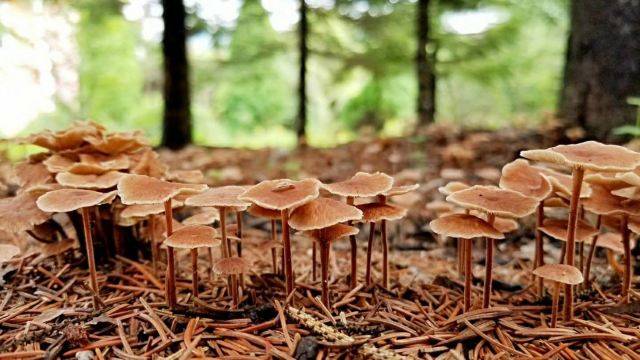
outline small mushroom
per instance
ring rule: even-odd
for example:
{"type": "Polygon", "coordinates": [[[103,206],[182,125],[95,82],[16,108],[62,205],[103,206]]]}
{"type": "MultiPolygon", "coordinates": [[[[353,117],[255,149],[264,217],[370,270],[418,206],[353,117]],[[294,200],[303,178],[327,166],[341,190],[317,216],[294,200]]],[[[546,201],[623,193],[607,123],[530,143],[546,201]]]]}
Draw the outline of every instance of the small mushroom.
{"type": "Polygon", "coordinates": [[[445,185],[438,188],[438,191],[442,194],[446,196],[447,196],[455,192],[469,188],[470,186],[465,183],[458,181],[451,181],[445,185]]]}
{"type": "Polygon", "coordinates": [[[227,257],[220,259],[214,263],[213,270],[216,273],[225,276],[231,276],[232,281],[231,282],[230,291],[232,298],[232,307],[233,309],[237,308],[239,302],[238,281],[238,276],[244,274],[249,270],[250,266],[248,261],[239,257],[227,257]]]}
{"type": "MultiPolygon", "coordinates": [[[[576,285],[582,283],[583,279],[582,273],[574,266],[563,264],[548,264],[537,268],[533,271],[535,275],[541,278],[552,281],[554,285],[552,308],[552,315],[550,327],[554,328],[556,327],[558,314],[559,300],[559,294],[560,284],[571,285],[576,285]]],[[[565,297],[568,295],[565,291],[565,297]]]]}

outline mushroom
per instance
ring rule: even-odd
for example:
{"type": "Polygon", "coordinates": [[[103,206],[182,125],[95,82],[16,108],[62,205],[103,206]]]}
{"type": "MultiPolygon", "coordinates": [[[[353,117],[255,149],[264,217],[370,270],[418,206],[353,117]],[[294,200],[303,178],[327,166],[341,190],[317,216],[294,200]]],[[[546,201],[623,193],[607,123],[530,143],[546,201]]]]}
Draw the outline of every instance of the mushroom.
{"type": "Polygon", "coordinates": [[[220,220],[219,216],[219,212],[215,209],[205,209],[188,217],[181,222],[185,225],[209,225],[214,223],[215,221],[220,220]]]}
{"type": "Polygon", "coordinates": [[[472,270],[472,238],[481,237],[495,239],[503,239],[504,235],[489,223],[484,220],[472,215],[464,214],[453,214],[444,216],[430,222],[429,226],[431,230],[440,235],[464,239],[464,252],[465,256],[464,263],[464,272],[465,276],[464,289],[464,312],[469,311],[471,306],[471,292],[472,270]]]}
{"type": "MultiPolygon", "coordinates": [[[[467,189],[455,192],[448,196],[446,200],[464,208],[481,211],[487,213],[487,221],[492,227],[496,216],[515,218],[520,218],[528,215],[534,212],[538,204],[537,200],[523,195],[515,191],[503,189],[493,186],[481,186],[477,185],[467,189]]],[[[488,238],[486,245],[486,263],[485,282],[483,298],[483,308],[489,307],[491,294],[492,282],[493,255],[495,244],[495,239],[488,238]]]]}
{"type": "MultiPolygon", "coordinates": [[[[133,205],[138,204],[142,205],[159,204],[164,204],[166,229],[167,236],[170,236],[173,232],[172,198],[180,194],[192,194],[202,192],[208,187],[203,184],[195,184],[173,183],[161,180],[144,175],[140,175],[128,174],[121,179],[117,186],[122,203],[126,205],[133,205]]],[[[172,310],[177,304],[175,284],[175,261],[173,248],[168,246],[167,249],[167,273],[165,287],[167,302],[172,310]]]]}
{"type": "MultiPolygon", "coordinates": [[[[625,248],[622,241],[622,235],[615,232],[608,232],[599,235],[595,238],[587,239],[586,241],[591,247],[588,258],[587,259],[585,271],[582,273],[585,281],[585,288],[590,288],[590,268],[595,251],[595,246],[607,249],[607,257],[611,265],[616,271],[619,266],[615,260],[615,254],[620,254],[624,255],[625,251],[625,248]],[[584,277],[586,273],[586,277],[584,277]]],[[[620,267],[620,274],[624,276],[624,268],[620,267]]],[[[629,228],[633,229],[630,221],[629,228]]]]}
{"type": "Polygon", "coordinates": [[[198,248],[204,247],[209,248],[213,247],[216,243],[214,239],[216,234],[215,230],[211,227],[202,225],[193,225],[189,226],[186,226],[174,232],[164,240],[164,244],[168,247],[190,250],[192,265],[192,292],[194,297],[199,297],[198,286],[198,248]]]}
{"type": "MultiPolygon", "coordinates": [[[[271,242],[277,243],[277,236],[276,221],[281,217],[280,211],[268,209],[259,206],[253,203],[248,209],[248,213],[253,216],[263,218],[270,220],[271,230],[271,242]]],[[[277,260],[276,252],[279,247],[282,253],[284,249],[281,242],[278,248],[275,246],[270,248],[272,256],[272,260],[273,272],[277,273],[277,260]]],[[[315,251],[316,247],[313,245],[312,268],[312,280],[315,281],[316,277],[316,257],[315,251]]],[[[280,256],[284,259],[284,253],[280,256]]],[[[284,267],[284,261],[283,264],[284,267]]]]}
{"type": "MultiPolygon", "coordinates": [[[[393,184],[393,178],[383,173],[379,172],[372,174],[362,172],[358,172],[353,176],[346,180],[329,184],[324,184],[323,188],[333,194],[345,197],[347,204],[354,205],[354,199],[357,197],[372,197],[383,193],[391,189],[393,184]]],[[[351,260],[350,287],[354,289],[357,284],[357,244],[355,234],[349,236],[351,251],[351,260]]],[[[399,189],[401,193],[404,189],[399,189]]]]}
{"type": "Polygon", "coordinates": [[[230,291],[233,303],[232,307],[233,309],[237,308],[239,301],[239,296],[237,282],[238,284],[238,276],[247,272],[250,267],[249,261],[239,257],[228,257],[226,258],[222,258],[215,262],[213,267],[213,271],[218,274],[225,276],[231,276],[232,279],[230,287],[230,291]]]}
{"type": "Polygon", "coordinates": [[[325,306],[329,307],[328,284],[328,263],[330,252],[330,245],[332,241],[358,232],[358,229],[348,225],[340,224],[341,223],[361,219],[363,214],[358,208],[333,199],[325,198],[318,198],[298,207],[292,211],[289,221],[289,225],[296,230],[306,231],[308,235],[318,242],[320,246],[322,277],[322,301],[325,306]]]}
{"type": "MultiPolygon", "coordinates": [[[[575,235],[581,191],[585,169],[596,171],[630,171],[640,165],[640,154],[634,152],[623,147],[615,145],[607,145],[592,141],[569,145],[560,145],[542,150],[530,150],[521,152],[521,156],[531,160],[557,164],[571,168],[572,172],[572,185],[568,226],[568,234],[565,264],[574,266],[575,248],[575,235]]],[[[571,285],[565,285],[565,301],[564,310],[565,320],[571,320],[573,316],[573,289],[571,285]]]]}
{"type": "Polygon", "coordinates": [[[319,196],[320,181],[313,179],[306,179],[298,181],[294,181],[286,179],[270,180],[264,181],[248,189],[239,196],[239,200],[248,201],[262,207],[273,210],[278,210],[281,212],[282,234],[282,241],[284,248],[284,260],[286,291],[287,296],[293,291],[294,285],[294,281],[291,257],[291,249],[289,229],[289,211],[292,209],[311,201],[319,196]]]}
{"type": "MultiPolygon", "coordinates": [[[[370,224],[369,237],[367,248],[367,263],[365,275],[365,282],[368,287],[371,283],[371,263],[373,243],[375,236],[375,223],[380,222],[386,226],[386,221],[391,221],[403,218],[406,214],[408,210],[389,204],[375,203],[358,205],[357,208],[363,213],[362,222],[367,222],[370,224]]],[[[384,288],[388,288],[388,247],[386,231],[382,230],[382,252],[383,256],[382,265],[382,283],[384,288]]]]}
{"type": "Polygon", "coordinates": [[[458,181],[451,181],[445,185],[438,188],[438,191],[442,194],[446,196],[447,196],[455,192],[469,188],[470,186],[465,183],[458,181]]]}
{"type": "Polygon", "coordinates": [[[16,233],[31,229],[35,226],[43,223],[50,219],[50,215],[42,210],[36,205],[37,195],[28,192],[24,192],[12,197],[0,199],[0,229],[11,232],[16,233]]]}
{"type": "Polygon", "coordinates": [[[98,175],[92,174],[84,175],[80,175],[69,172],[62,172],[57,174],[55,178],[58,183],[66,187],[90,189],[107,189],[115,187],[119,181],[126,173],[116,171],[111,171],[98,175]]]}
{"type": "MultiPolygon", "coordinates": [[[[568,220],[552,219],[548,219],[544,221],[543,225],[539,227],[539,230],[553,238],[564,242],[560,256],[559,263],[562,263],[566,253],[566,244],[568,236],[567,233],[567,224],[568,220]]],[[[581,244],[598,234],[598,228],[592,226],[583,220],[578,220],[576,228],[575,243],[581,244]]]]}
{"type": "MultiPolygon", "coordinates": [[[[535,275],[541,278],[552,281],[554,284],[552,307],[552,315],[550,327],[554,328],[556,327],[558,314],[559,300],[559,292],[560,284],[571,285],[575,285],[580,284],[583,280],[583,276],[579,269],[571,265],[561,264],[548,264],[537,268],[533,271],[535,275]]],[[[567,295],[566,289],[569,287],[565,287],[565,299],[567,295]]],[[[566,318],[565,316],[565,321],[569,321],[566,318]]]]}
{"type": "Polygon", "coordinates": [[[116,198],[117,191],[102,193],[90,190],[78,189],[61,189],[46,193],[38,198],[36,202],[37,206],[43,211],[48,212],[65,213],[81,209],[88,264],[90,273],[90,284],[94,294],[94,308],[98,305],[99,294],[93,244],[90,221],[90,208],[101,204],[110,203],[116,198]]]}

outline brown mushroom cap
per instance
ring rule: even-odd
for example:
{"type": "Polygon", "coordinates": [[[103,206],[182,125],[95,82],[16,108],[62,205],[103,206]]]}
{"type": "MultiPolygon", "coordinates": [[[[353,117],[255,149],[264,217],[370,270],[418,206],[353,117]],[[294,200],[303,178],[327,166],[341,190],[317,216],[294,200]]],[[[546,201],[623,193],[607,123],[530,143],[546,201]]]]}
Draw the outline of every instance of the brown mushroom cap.
{"type": "MultiPolygon", "coordinates": [[[[622,238],[621,234],[614,232],[608,232],[599,235],[596,243],[596,247],[600,247],[608,249],[613,251],[616,253],[620,254],[624,253],[624,247],[622,242],[622,238]]],[[[592,244],[594,238],[591,238],[587,240],[586,239],[585,243],[592,244]]]]}
{"type": "Polygon", "coordinates": [[[385,192],[384,193],[385,196],[390,197],[394,196],[403,195],[418,189],[420,185],[418,184],[413,184],[409,185],[404,185],[394,186],[385,192]]]}
{"type": "Polygon", "coordinates": [[[1,264],[10,260],[15,256],[19,255],[20,254],[20,250],[17,246],[10,244],[0,244],[0,264],[1,264]]]}
{"type": "Polygon", "coordinates": [[[358,172],[352,177],[346,180],[329,184],[324,184],[323,188],[333,194],[348,197],[369,197],[384,193],[392,188],[393,182],[393,178],[381,172],[377,172],[372,174],[363,172],[358,172]]]}
{"type": "Polygon", "coordinates": [[[639,167],[631,171],[620,173],[615,174],[616,179],[617,179],[629,185],[636,186],[640,186],[640,167],[639,167]]]}
{"type": "Polygon", "coordinates": [[[213,265],[213,270],[216,274],[223,275],[237,275],[245,273],[250,269],[250,263],[246,259],[238,257],[229,257],[217,260],[213,265]]]}
{"type": "Polygon", "coordinates": [[[208,188],[203,184],[194,184],[174,183],[168,182],[147,176],[143,175],[134,175],[128,174],[121,178],[117,186],[119,195],[123,204],[129,205],[138,204],[152,204],[163,203],[177,195],[183,193],[189,193],[193,194],[201,192],[208,188]]]}
{"type": "Polygon", "coordinates": [[[633,187],[629,187],[621,188],[616,190],[612,190],[611,193],[613,195],[627,199],[636,200],[640,200],[640,188],[631,186],[633,187]]]}
{"type": "MultiPolygon", "coordinates": [[[[120,213],[120,217],[125,218],[143,218],[152,215],[157,214],[164,213],[165,209],[163,203],[159,203],[155,204],[141,204],[127,205],[120,213]]],[[[177,208],[183,206],[183,203],[176,201],[172,201],[172,208],[177,208]]]]}
{"type": "Polygon", "coordinates": [[[308,236],[316,241],[323,242],[332,242],[348,236],[354,235],[358,234],[359,230],[358,228],[344,224],[336,224],[326,228],[307,231],[304,232],[306,236],[308,236]]]}
{"type": "Polygon", "coordinates": [[[426,204],[425,207],[427,210],[432,211],[436,213],[449,212],[453,211],[456,207],[454,205],[445,201],[439,200],[435,200],[426,204]]]}
{"type": "Polygon", "coordinates": [[[550,197],[552,198],[545,199],[544,202],[544,207],[559,208],[565,208],[569,206],[569,205],[566,200],[560,197],[550,197]]]}
{"type": "MultiPolygon", "coordinates": [[[[519,227],[518,222],[513,219],[499,217],[495,217],[493,224],[493,227],[503,234],[509,233],[518,229],[519,227]]],[[[470,211],[471,216],[472,215],[480,218],[486,221],[488,216],[486,213],[475,210],[470,211]]]]}
{"type": "Polygon", "coordinates": [[[406,216],[407,210],[403,208],[386,203],[385,204],[379,203],[373,203],[363,204],[356,206],[362,213],[362,222],[377,222],[383,220],[393,221],[394,220],[398,220],[406,216]]]}
{"type": "Polygon", "coordinates": [[[610,190],[615,190],[630,186],[628,183],[619,178],[620,173],[614,173],[598,172],[596,173],[587,173],[584,177],[584,181],[592,185],[599,185],[604,187],[610,190]]]}
{"type": "Polygon", "coordinates": [[[67,171],[72,167],[75,161],[67,157],[60,154],[53,154],[53,155],[44,160],[42,163],[50,173],[55,173],[67,171]]]}
{"type": "Polygon", "coordinates": [[[92,174],[97,175],[110,171],[117,170],[125,170],[129,168],[130,164],[129,158],[124,154],[109,156],[111,155],[89,154],[78,154],[80,161],[72,164],[64,171],[81,175],[88,175],[92,174]]]}
{"type": "Polygon", "coordinates": [[[49,192],[39,197],[36,202],[37,206],[42,210],[48,212],[69,212],[83,208],[112,202],[118,194],[116,190],[107,193],[103,193],[95,191],[82,189],[61,189],[49,192]]]}
{"type": "Polygon", "coordinates": [[[31,193],[25,192],[12,197],[0,199],[0,229],[15,233],[27,230],[36,225],[42,224],[50,218],[50,214],[43,211],[36,205],[37,195],[31,193]]]}
{"type": "Polygon", "coordinates": [[[485,237],[495,239],[503,239],[504,235],[494,227],[484,220],[472,215],[464,214],[450,214],[452,215],[443,216],[430,222],[429,226],[432,231],[440,235],[458,238],[469,239],[480,237],[485,237]]]}
{"type": "Polygon", "coordinates": [[[144,175],[156,178],[163,178],[166,174],[169,168],[159,160],[159,156],[154,150],[148,149],[139,155],[139,158],[135,164],[130,170],[131,174],[144,175]]]}
{"type": "Polygon", "coordinates": [[[461,190],[468,189],[470,186],[462,182],[458,181],[451,181],[445,185],[438,188],[438,191],[442,194],[446,196],[447,196],[453,193],[461,190]]]}
{"type": "Polygon", "coordinates": [[[92,145],[92,147],[101,152],[107,154],[118,154],[126,152],[132,152],[146,146],[145,140],[140,132],[121,132],[117,133],[112,133],[86,137],[86,141],[92,145]]]}
{"type": "Polygon", "coordinates": [[[215,209],[206,209],[203,211],[195,214],[183,220],[182,223],[185,225],[209,225],[213,223],[217,220],[219,220],[219,212],[215,209]]]}
{"type": "Polygon", "coordinates": [[[266,218],[271,220],[275,220],[280,219],[281,215],[280,211],[264,208],[259,206],[255,204],[252,204],[248,209],[248,213],[253,216],[262,218],[266,218]]]}
{"type": "Polygon", "coordinates": [[[173,170],[167,172],[167,180],[188,183],[202,183],[204,180],[204,174],[199,170],[173,170]]]}
{"type": "Polygon", "coordinates": [[[503,189],[493,186],[483,186],[477,185],[470,188],[453,193],[446,198],[446,200],[466,208],[478,210],[504,217],[524,217],[534,212],[538,204],[537,200],[523,195],[515,191],[503,189]]]}
{"type": "Polygon", "coordinates": [[[29,191],[32,187],[53,182],[53,177],[44,164],[40,163],[35,163],[23,162],[14,166],[14,180],[19,187],[24,191],[29,191]]]}
{"type": "Polygon", "coordinates": [[[540,201],[546,198],[551,193],[552,189],[551,185],[547,179],[541,173],[538,168],[531,166],[528,161],[522,159],[518,159],[502,167],[502,175],[498,184],[502,188],[516,191],[524,195],[540,201]]]}
{"type": "Polygon", "coordinates": [[[605,188],[601,186],[593,186],[592,195],[588,198],[583,200],[582,203],[585,209],[596,214],[603,215],[617,215],[621,214],[636,215],[640,215],[640,200],[629,200],[619,196],[614,195],[605,188]]]}
{"type": "Polygon", "coordinates": [[[212,227],[201,225],[192,225],[188,226],[185,226],[173,232],[164,242],[165,245],[175,248],[186,249],[193,249],[203,247],[212,247],[218,244],[218,240],[215,240],[216,232],[212,227]]]}
{"type": "Polygon", "coordinates": [[[612,145],[604,144],[594,141],[589,141],[570,145],[559,145],[543,150],[530,150],[521,152],[521,156],[536,161],[554,163],[564,165],[573,168],[580,167],[591,170],[598,171],[630,171],[640,165],[640,154],[618,145],[612,145]]]}
{"type": "Polygon", "coordinates": [[[125,174],[117,171],[110,171],[99,175],[82,175],[66,172],[58,173],[55,178],[58,183],[64,186],[68,187],[90,189],[106,189],[114,187],[125,174]]]}
{"type": "Polygon", "coordinates": [[[291,209],[313,200],[319,196],[320,181],[313,179],[306,179],[298,181],[294,181],[286,179],[268,180],[251,187],[238,197],[241,200],[251,202],[268,209],[277,210],[291,209]]]}
{"type": "Polygon", "coordinates": [[[328,198],[318,198],[296,208],[291,214],[288,222],[291,227],[298,230],[312,230],[326,228],[335,224],[352,220],[359,220],[362,216],[362,212],[357,208],[340,201],[328,198]]]}
{"type": "Polygon", "coordinates": [[[579,269],[573,266],[564,264],[548,264],[539,267],[533,270],[533,274],[542,278],[564,284],[571,285],[575,285],[579,284],[583,282],[583,278],[582,274],[579,269]]]}
{"type": "MultiPolygon", "coordinates": [[[[554,192],[570,196],[572,187],[572,176],[561,173],[550,169],[542,168],[538,168],[542,174],[544,176],[548,179],[552,186],[554,192]]],[[[580,193],[580,197],[582,198],[590,196],[591,192],[591,185],[583,183],[580,193]]]]}
{"type": "MultiPolygon", "coordinates": [[[[555,219],[546,219],[541,227],[539,227],[539,230],[552,237],[558,240],[567,241],[567,230],[568,224],[567,220],[555,219]]],[[[578,220],[576,228],[575,242],[582,242],[592,237],[598,233],[598,229],[590,225],[586,222],[582,220],[578,220]]]]}
{"type": "Polygon", "coordinates": [[[249,203],[238,199],[238,196],[245,192],[245,188],[240,186],[223,186],[221,187],[210,188],[203,192],[192,196],[185,200],[185,204],[189,206],[208,207],[238,207],[242,208],[250,205],[249,203]]]}
{"type": "Polygon", "coordinates": [[[40,133],[34,134],[19,140],[24,143],[28,143],[48,149],[54,152],[74,149],[79,147],[86,143],[86,137],[93,136],[100,134],[104,129],[102,126],[89,122],[76,122],[73,126],[68,129],[63,131],[53,132],[47,130],[40,133]]]}

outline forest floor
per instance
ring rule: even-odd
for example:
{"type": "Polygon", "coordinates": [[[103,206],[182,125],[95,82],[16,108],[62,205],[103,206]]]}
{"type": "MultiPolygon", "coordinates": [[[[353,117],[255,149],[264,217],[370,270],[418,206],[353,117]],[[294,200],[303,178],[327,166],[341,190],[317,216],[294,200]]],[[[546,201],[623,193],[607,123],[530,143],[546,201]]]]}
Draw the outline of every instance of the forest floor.
{"type": "MultiPolygon", "coordinates": [[[[86,272],[69,252],[63,267],[55,259],[29,256],[0,269],[0,359],[55,358],[110,358],[135,359],[167,357],[173,359],[202,358],[250,359],[257,358],[309,359],[324,358],[429,358],[448,359],[487,358],[640,359],[640,296],[635,292],[631,304],[619,305],[617,299],[619,279],[608,270],[605,259],[596,259],[594,291],[579,291],[575,319],[549,329],[550,297],[538,298],[531,284],[532,233],[529,222],[500,242],[496,256],[495,281],[491,308],[480,310],[484,256],[481,241],[474,251],[474,311],[461,314],[462,279],[456,268],[455,243],[432,236],[426,225],[435,215],[425,207],[426,203],[443,198],[436,189],[452,179],[474,184],[498,182],[501,166],[515,158],[522,149],[551,146],[562,137],[552,131],[483,133],[466,133],[434,126],[426,136],[430,141],[399,139],[361,141],[330,149],[305,149],[293,151],[189,148],[176,153],[161,153],[172,168],[202,169],[212,184],[251,184],[263,179],[317,177],[326,183],[347,178],[357,171],[383,171],[393,175],[397,183],[421,183],[417,192],[400,197],[397,202],[411,210],[407,219],[390,225],[391,256],[390,288],[360,285],[351,290],[347,282],[350,263],[348,241],[339,242],[333,247],[330,270],[331,308],[327,309],[319,302],[320,283],[312,278],[310,241],[293,235],[293,256],[297,287],[293,296],[285,300],[283,278],[272,271],[270,253],[259,245],[269,239],[268,223],[247,217],[243,240],[243,255],[254,264],[250,274],[245,275],[240,309],[229,311],[225,280],[208,274],[206,257],[200,261],[201,290],[198,300],[191,297],[188,253],[179,254],[179,308],[171,312],[164,303],[164,266],[155,272],[147,260],[134,261],[120,257],[99,268],[101,307],[94,311],[86,272]]],[[[558,261],[560,250],[558,243],[546,243],[546,262],[558,261]]],[[[381,254],[373,252],[373,282],[379,283],[381,254]]],[[[359,236],[359,264],[365,264],[366,229],[359,236]]],[[[360,267],[359,280],[364,279],[364,267],[360,267]]]]}

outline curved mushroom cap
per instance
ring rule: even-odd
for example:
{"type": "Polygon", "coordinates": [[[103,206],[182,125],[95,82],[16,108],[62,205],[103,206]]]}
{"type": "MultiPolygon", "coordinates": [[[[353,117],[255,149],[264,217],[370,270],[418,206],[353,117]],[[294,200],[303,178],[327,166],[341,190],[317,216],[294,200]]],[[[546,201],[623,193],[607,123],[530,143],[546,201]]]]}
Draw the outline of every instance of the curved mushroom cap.
{"type": "Polygon", "coordinates": [[[245,188],[240,186],[223,186],[221,187],[210,188],[203,192],[190,197],[185,200],[185,204],[189,206],[208,207],[247,207],[250,203],[238,199],[238,196],[245,192],[245,188]]]}
{"type": "Polygon", "coordinates": [[[584,181],[589,184],[602,186],[610,190],[615,190],[627,187],[630,185],[620,178],[621,173],[605,173],[599,172],[597,173],[589,173],[584,175],[584,181]]]}
{"type": "MultiPolygon", "coordinates": [[[[567,230],[568,224],[567,220],[553,219],[544,220],[543,227],[539,227],[539,230],[552,237],[558,240],[567,241],[567,230]]],[[[590,225],[586,222],[582,220],[578,220],[576,228],[575,242],[582,242],[592,237],[598,233],[598,229],[590,225]]]]}
{"type": "Polygon", "coordinates": [[[521,156],[536,161],[560,164],[573,168],[581,167],[587,169],[597,171],[630,171],[640,165],[640,154],[618,145],[612,145],[604,144],[594,141],[589,141],[570,145],[559,145],[543,150],[530,150],[521,152],[521,156]]]}
{"type": "Polygon", "coordinates": [[[0,199],[0,230],[16,233],[30,229],[36,225],[42,224],[50,218],[50,214],[43,211],[36,205],[37,195],[26,192],[11,197],[0,199]]]}
{"type": "Polygon", "coordinates": [[[15,165],[13,169],[14,180],[19,187],[24,191],[28,191],[35,186],[41,185],[53,182],[53,177],[44,164],[40,163],[34,163],[22,162],[22,163],[15,165]]]}
{"type": "Polygon", "coordinates": [[[323,188],[333,194],[348,197],[369,197],[384,193],[392,188],[393,182],[393,178],[386,174],[378,172],[372,174],[363,172],[358,172],[353,176],[346,180],[329,184],[324,184],[323,188]]]}
{"type": "Polygon", "coordinates": [[[118,170],[125,170],[129,168],[130,164],[129,158],[123,154],[112,156],[108,155],[88,154],[79,154],[80,161],[72,164],[64,171],[81,175],[92,175],[90,174],[98,175],[109,171],[118,170]]]}
{"type": "Polygon", "coordinates": [[[255,204],[252,204],[248,209],[248,213],[253,216],[262,218],[266,218],[271,220],[275,220],[280,219],[281,215],[281,212],[276,210],[269,209],[262,207],[259,206],[255,204]]]}
{"type": "Polygon", "coordinates": [[[167,172],[167,180],[188,183],[202,183],[204,180],[204,175],[201,170],[175,170],[167,172]]]}
{"type": "MultiPolygon", "coordinates": [[[[596,247],[600,247],[605,248],[614,252],[620,254],[624,253],[624,247],[622,242],[622,238],[621,234],[614,232],[608,232],[599,235],[596,243],[596,247]]],[[[593,242],[593,237],[584,242],[591,245],[593,242]]]]}
{"type": "Polygon", "coordinates": [[[306,235],[317,241],[322,242],[332,242],[348,236],[354,235],[358,234],[359,230],[358,228],[344,224],[336,224],[329,227],[315,230],[305,231],[305,235],[306,235]]]}
{"type": "Polygon", "coordinates": [[[418,189],[420,185],[418,184],[412,184],[408,185],[404,185],[394,186],[382,194],[388,197],[403,195],[418,189]]]}
{"type": "Polygon", "coordinates": [[[550,197],[552,198],[545,199],[543,205],[544,203],[544,207],[561,208],[565,208],[569,206],[569,205],[566,200],[560,197],[550,197]]]}
{"type": "Polygon", "coordinates": [[[388,221],[398,220],[406,216],[407,210],[403,208],[386,203],[385,204],[379,203],[369,203],[356,206],[362,213],[362,222],[377,222],[383,220],[390,220],[388,221]]]}
{"type": "Polygon", "coordinates": [[[427,210],[432,211],[436,213],[450,212],[454,210],[455,206],[452,204],[445,201],[439,200],[435,200],[426,204],[425,207],[427,210]]]}
{"type": "Polygon", "coordinates": [[[504,235],[494,227],[484,220],[472,215],[464,214],[453,214],[441,217],[430,222],[429,226],[433,232],[440,235],[458,238],[469,239],[480,237],[486,237],[494,239],[503,239],[504,235]]]}
{"type": "Polygon", "coordinates": [[[147,176],[143,175],[136,175],[128,174],[121,178],[117,185],[119,195],[123,204],[129,205],[138,204],[153,204],[162,203],[170,199],[179,194],[185,193],[189,193],[193,194],[201,192],[208,188],[203,184],[194,184],[174,183],[168,182],[147,176]]]}
{"type": "Polygon", "coordinates": [[[640,200],[629,200],[619,196],[614,195],[605,188],[600,186],[593,186],[592,195],[588,198],[583,200],[582,204],[585,209],[596,214],[603,215],[616,215],[621,214],[640,215],[640,200]]]}
{"type": "Polygon", "coordinates": [[[362,212],[354,206],[348,205],[343,202],[328,198],[318,198],[295,209],[291,214],[288,222],[291,227],[298,230],[312,230],[325,228],[339,223],[362,218],[362,212]]]}
{"type": "Polygon", "coordinates": [[[250,266],[249,262],[243,258],[237,257],[230,257],[217,260],[213,265],[213,270],[216,274],[223,275],[237,275],[245,273],[249,270],[250,266]]]}
{"type": "Polygon", "coordinates": [[[294,181],[286,179],[278,180],[267,180],[251,187],[238,197],[241,200],[251,202],[268,209],[277,210],[281,210],[294,208],[310,201],[318,197],[319,195],[320,182],[315,179],[306,179],[298,181],[294,181]]]}
{"type": "Polygon", "coordinates": [[[55,173],[68,171],[75,162],[75,161],[65,156],[58,154],[53,154],[42,162],[42,163],[50,173],[55,173]]]}
{"type": "Polygon", "coordinates": [[[213,223],[217,220],[219,220],[219,212],[214,209],[206,209],[206,210],[195,214],[183,220],[182,223],[185,225],[209,225],[213,223]]]}
{"type": "Polygon", "coordinates": [[[127,174],[113,170],[100,175],[82,175],[66,172],[58,173],[55,178],[58,183],[64,186],[76,188],[93,189],[107,189],[116,186],[121,178],[127,174]]]}
{"type": "Polygon", "coordinates": [[[458,181],[451,181],[445,185],[438,188],[438,191],[442,194],[446,196],[458,191],[467,189],[470,187],[468,184],[458,181]]]}
{"type": "Polygon", "coordinates": [[[624,182],[629,185],[636,186],[640,186],[640,166],[632,171],[620,173],[615,174],[616,179],[617,179],[624,182]]]}
{"type": "Polygon", "coordinates": [[[539,169],[530,165],[529,162],[523,159],[518,159],[502,167],[502,175],[498,184],[502,188],[516,191],[524,195],[540,201],[544,199],[551,193],[552,189],[551,185],[547,179],[540,173],[539,169]]]}
{"type": "Polygon", "coordinates": [[[130,170],[131,174],[144,175],[156,178],[161,178],[165,176],[169,168],[159,160],[159,156],[154,150],[148,149],[142,153],[134,166],[130,170]]]}
{"type": "Polygon", "coordinates": [[[523,195],[515,191],[503,189],[493,186],[483,186],[477,185],[470,188],[453,193],[445,199],[465,208],[478,210],[504,217],[524,217],[534,212],[538,204],[537,200],[523,195]]]}
{"type": "Polygon", "coordinates": [[[532,273],[542,278],[556,282],[569,285],[575,285],[579,284],[583,282],[583,278],[582,274],[579,269],[573,266],[564,264],[549,264],[538,267],[532,273]]]}
{"type": "MultiPolygon", "coordinates": [[[[156,204],[141,204],[129,205],[124,208],[120,213],[120,217],[125,218],[142,218],[151,215],[157,214],[164,213],[165,209],[163,203],[158,203],[156,204]]],[[[182,202],[176,201],[172,201],[172,208],[175,208],[183,206],[182,202]]]]}
{"type": "Polygon", "coordinates": [[[47,130],[40,133],[34,134],[19,140],[24,143],[28,143],[48,149],[52,151],[61,151],[74,149],[79,147],[86,143],[86,139],[87,137],[100,134],[105,129],[94,123],[88,122],[76,122],[73,126],[68,129],[63,131],[53,132],[47,130]]]}
{"type": "Polygon", "coordinates": [[[90,136],[86,138],[86,141],[92,145],[92,147],[101,152],[107,154],[118,154],[126,152],[132,152],[146,146],[143,136],[140,132],[120,132],[116,133],[112,133],[99,136],[90,136]]]}
{"type": "MultiPolygon", "coordinates": [[[[504,234],[512,232],[519,228],[518,222],[513,219],[499,217],[495,217],[494,221],[492,226],[500,232],[504,234]]],[[[488,214],[475,210],[471,210],[470,214],[479,218],[486,221],[488,214]]]]}
{"type": "Polygon", "coordinates": [[[61,189],[46,193],[38,198],[36,202],[37,206],[42,210],[48,212],[69,212],[83,208],[112,202],[118,194],[116,190],[107,193],[103,193],[95,191],[82,189],[61,189]]]}
{"type": "Polygon", "coordinates": [[[612,190],[611,193],[613,195],[627,199],[636,200],[640,200],[640,188],[632,186],[633,187],[629,187],[621,188],[616,190],[612,190]]]}
{"type": "Polygon", "coordinates": [[[20,250],[17,246],[10,244],[0,244],[0,264],[1,264],[10,260],[15,256],[16,256],[20,254],[20,250]]]}
{"type": "MultiPolygon", "coordinates": [[[[566,194],[564,195],[570,196],[572,191],[572,176],[568,175],[549,169],[539,168],[540,172],[548,179],[552,186],[555,193],[566,194]]],[[[591,185],[583,183],[580,193],[580,197],[582,198],[590,196],[591,192],[591,185]]]]}
{"type": "Polygon", "coordinates": [[[186,249],[193,249],[203,247],[213,247],[218,243],[215,239],[216,231],[212,227],[201,225],[191,225],[189,226],[185,226],[173,232],[164,242],[165,245],[175,248],[186,249]]]}

